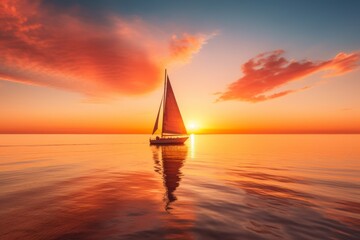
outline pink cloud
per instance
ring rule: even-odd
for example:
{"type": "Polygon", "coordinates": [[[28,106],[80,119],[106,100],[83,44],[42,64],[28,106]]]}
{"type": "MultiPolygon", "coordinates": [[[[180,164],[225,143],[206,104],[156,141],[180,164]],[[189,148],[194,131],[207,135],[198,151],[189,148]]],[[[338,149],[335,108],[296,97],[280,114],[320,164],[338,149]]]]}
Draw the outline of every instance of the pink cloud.
{"type": "Polygon", "coordinates": [[[359,53],[340,53],[330,60],[317,62],[308,60],[297,61],[293,60],[289,61],[283,57],[284,50],[278,50],[270,52],[262,53],[246,62],[242,67],[243,77],[230,84],[225,92],[219,93],[220,95],[217,101],[236,100],[252,102],[258,102],[272,99],[280,97],[309,88],[309,86],[298,89],[284,91],[273,94],[266,95],[271,91],[285,85],[290,82],[298,80],[320,71],[327,70],[331,71],[325,77],[330,77],[340,75],[351,71],[357,68],[360,56],[359,53]]]}
{"type": "Polygon", "coordinates": [[[126,20],[120,17],[106,16],[99,22],[90,22],[81,17],[81,9],[75,8],[65,12],[53,7],[46,6],[39,1],[15,1],[5,0],[0,2],[0,79],[34,85],[53,87],[82,93],[89,96],[102,97],[102,96],[142,94],[154,90],[162,81],[162,74],[165,66],[174,62],[185,61],[189,60],[193,54],[197,53],[206,40],[203,34],[185,34],[175,42],[173,37],[166,40],[150,34],[155,27],[145,23],[138,19],[126,20]],[[162,46],[167,43],[170,51],[162,46]]]}

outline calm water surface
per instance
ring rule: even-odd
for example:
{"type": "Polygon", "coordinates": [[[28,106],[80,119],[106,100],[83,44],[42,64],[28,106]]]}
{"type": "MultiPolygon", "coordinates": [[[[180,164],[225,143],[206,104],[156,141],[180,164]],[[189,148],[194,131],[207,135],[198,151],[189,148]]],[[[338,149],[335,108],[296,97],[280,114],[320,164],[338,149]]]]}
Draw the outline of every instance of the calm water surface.
{"type": "Polygon", "coordinates": [[[154,147],[148,146],[148,135],[0,135],[0,239],[194,239],[360,239],[360,135],[196,135],[191,137],[184,146],[172,146],[154,147]]]}

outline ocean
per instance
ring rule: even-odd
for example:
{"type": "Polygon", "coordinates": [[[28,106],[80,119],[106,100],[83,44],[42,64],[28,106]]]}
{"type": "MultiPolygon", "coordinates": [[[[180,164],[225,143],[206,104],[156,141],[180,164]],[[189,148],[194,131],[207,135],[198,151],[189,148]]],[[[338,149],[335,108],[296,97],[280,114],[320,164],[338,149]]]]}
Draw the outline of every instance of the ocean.
{"type": "Polygon", "coordinates": [[[197,239],[360,239],[360,135],[191,135],[184,146],[149,146],[148,135],[15,135],[0,135],[0,239],[51,239],[197,239]]]}

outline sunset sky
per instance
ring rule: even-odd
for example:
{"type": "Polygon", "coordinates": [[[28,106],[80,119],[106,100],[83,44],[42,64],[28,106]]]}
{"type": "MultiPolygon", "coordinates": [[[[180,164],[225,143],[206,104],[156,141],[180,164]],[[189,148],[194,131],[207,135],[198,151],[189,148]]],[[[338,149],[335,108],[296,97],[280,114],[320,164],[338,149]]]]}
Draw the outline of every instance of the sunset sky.
{"type": "Polygon", "coordinates": [[[360,1],[148,1],[117,1],[11,0],[1,0],[0,8],[0,133],[151,133],[163,91],[164,69],[167,69],[183,118],[190,132],[209,133],[360,133],[360,1]]]}

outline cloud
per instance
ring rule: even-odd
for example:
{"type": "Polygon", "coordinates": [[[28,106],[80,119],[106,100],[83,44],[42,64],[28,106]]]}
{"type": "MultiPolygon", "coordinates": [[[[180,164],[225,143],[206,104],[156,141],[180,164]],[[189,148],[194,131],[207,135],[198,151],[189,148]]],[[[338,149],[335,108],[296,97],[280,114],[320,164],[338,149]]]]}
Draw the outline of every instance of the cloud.
{"type": "Polygon", "coordinates": [[[178,60],[182,62],[186,62],[190,60],[192,55],[195,53],[199,52],[201,48],[206,42],[210,37],[202,34],[195,35],[191,35],[186,33],[184,33],[181,38],[176,35],[172,36],[169,46],[170,54],[170,58],[178,60]]]}
{"type": "Polygon", "coordinates": [[[284,50],[278,50],[270,52],[262,53],[246,62],[242,67],[243,77],[230,84],[225,92],[219,93],[220,95],[217,100],[218,101],[235,100],[253,102],[258,102],[272,99],[284,96],[292,93],[310,88],[312,86],[307,86],[302,88],[284,91],[272,94],[267,94],[271,91],[285,85],[290,82],[298,80],[315,73],[326,70],[331,71],[324,77],[331,77],[340,75],[351,71],[358,67],[358,62],[360,57],[359,53],[340,53],[330,60],[317,62],[308,60],[297,61],[293,60],[289,61],[283,57],[284,50]]]}
{"type": "Polygon", "coordinates": [[[165,66],[175,62],[186,62],[197,52],[206,41],[206,35],[200,34],[184,34],[179,38],[175,37],[164,39],[163,35],[157,33],[161,30],[137,18],[127,19],[112,15],[97,16],[97,21],[86,18],[85,10],[78,7],[70,9],[62,9],[54,5],[44,4],[40,1],[17,1],[3,0],[0,4],[0,79],[10,81],[35,85],[53,87],[82,93],[88,96],[101,97],[141,94],[154,90],[162,81],[162,73],[165,66]]]}

